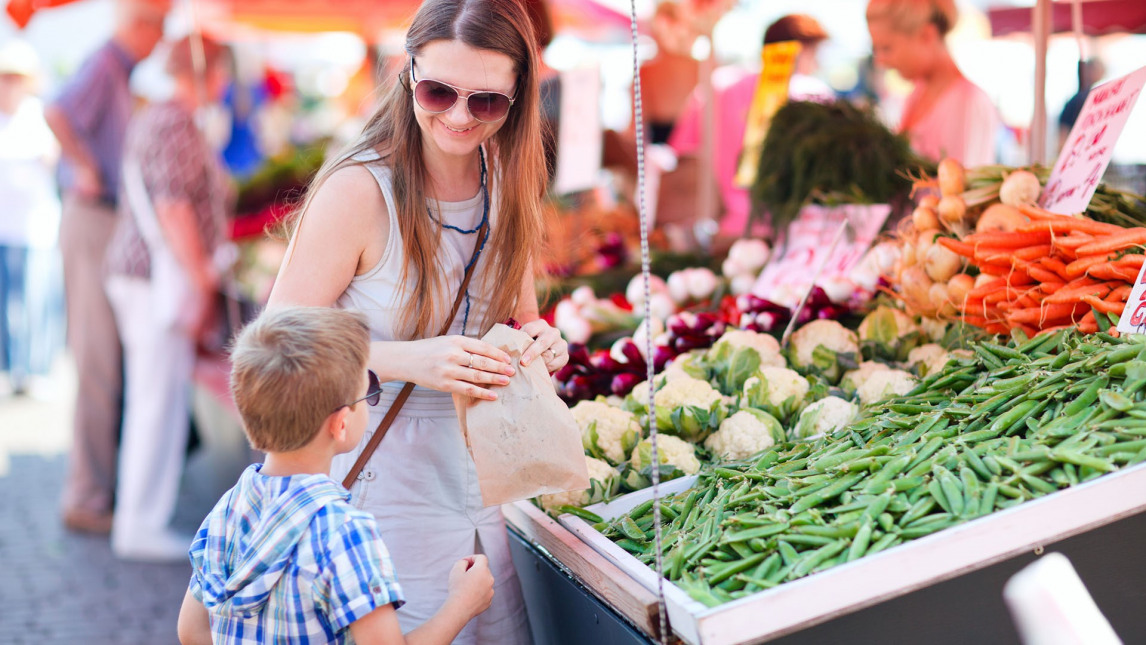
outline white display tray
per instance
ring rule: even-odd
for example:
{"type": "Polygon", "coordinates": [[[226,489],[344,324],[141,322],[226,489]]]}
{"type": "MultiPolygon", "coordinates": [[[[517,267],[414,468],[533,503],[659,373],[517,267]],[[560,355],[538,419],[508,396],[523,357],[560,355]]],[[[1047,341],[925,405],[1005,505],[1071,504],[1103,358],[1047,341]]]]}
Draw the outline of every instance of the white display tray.
{"type": "MultiPolygon", "coordinates": [[[[1140,464],[892,548],[710,609],[665,579],[663,585],[671,630],[689,645],[723,645],[764,642],[1001,561],[1031,550],[1040,552],[1043,546],[1093,529],[1146,510],[1146,464],[1140,464]]],[[[654,593],[658,583],[656,573],[576,516],[564,515],[558,520],[589,546],[654,593]]],[[[588,509],[609,520],[652,497],[648,488],[588,509]]],[[[668,495],[672,481],[662,487],[661,496],[668,495]]],[[[683,481],[673,488],[688,488],[683,481]]]]}

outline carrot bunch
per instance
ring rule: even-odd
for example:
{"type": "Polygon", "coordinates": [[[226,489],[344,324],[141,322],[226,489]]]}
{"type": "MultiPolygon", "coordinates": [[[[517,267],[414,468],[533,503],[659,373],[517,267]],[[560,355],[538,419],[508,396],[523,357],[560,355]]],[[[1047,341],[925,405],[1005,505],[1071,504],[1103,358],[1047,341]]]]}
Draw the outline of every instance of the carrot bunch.
{"type": "Polygon", "coordinates": [[[1031,206],[1024,206],[1019,209],[1031,220],[1013,231],[976,233],[961,239],[941,238],[936,241],[977,267],[981,276],[956,306],[963,320],[992,333],[1008,333],[1018,327],[1029,335],[1073,326],[1085,333],[1099,331],[1095,312],[1121,314],[1146,256],[1141,252],[1146,243],[1146,228],[1125,228],[1092,220],[1059,215],[1031,206]]]}

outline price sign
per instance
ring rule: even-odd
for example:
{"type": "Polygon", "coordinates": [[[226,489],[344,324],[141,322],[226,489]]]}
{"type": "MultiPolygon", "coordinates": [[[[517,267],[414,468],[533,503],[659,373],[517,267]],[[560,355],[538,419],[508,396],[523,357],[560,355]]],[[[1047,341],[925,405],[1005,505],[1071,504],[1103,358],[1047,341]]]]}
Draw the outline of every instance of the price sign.
{"type": "Polygon", "coordinates": [[[773,115],[787,102],[789,84],[801,46],[798,41],[785,41],[764,46],[762,51],[763,67],[748,114],[741,156],[734,183],[740,187],[750,187],[755,180],[763,143],[773,115]]]}
{"type": "Polygon", "coordinates": [[[1146,81],[1146,67],[1093,88],[1088,95],[1048,180],[1039,205],[1047,210],[1062,214],[1080,213],[1086,209],[1110,161],[1114,147],[1146,81]]]}
{"type": "Polygon", "coordinates": [[[1146,264],[1140,270],[1136,281],[1128,298],[1117,326],[1119,332],[1130,334],[1146,334],[1146,264]]]}
{"type": "Polygon", "coordinates": [[[846,278],[859,263],[874,241],[890,212],[890,205],[878,205],[808,206],[802,209],[798,217],[789,227],[786,244],[781,256],[773,259],[765,266],[752,290],[755,295],[778,302],[788,301],[786,294],[803,293],[808,289],[816,271],[824,259],[841,224],[845,219],[850,222],[853,235],[842,238],[830,256],[819,279],[820,283],[846,278]]]}

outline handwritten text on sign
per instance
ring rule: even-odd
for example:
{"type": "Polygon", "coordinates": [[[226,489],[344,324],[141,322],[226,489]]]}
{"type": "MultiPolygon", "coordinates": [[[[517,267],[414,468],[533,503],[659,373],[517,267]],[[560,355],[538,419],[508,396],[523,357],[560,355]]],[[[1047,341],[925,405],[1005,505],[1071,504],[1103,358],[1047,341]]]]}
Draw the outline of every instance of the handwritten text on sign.
{"type": "Polygon", "coordinates": [[[1118,323],[1117,328],[1120,332],[1130,334],[1146,334],[1146,264],[1140,270],[1138,277],[1133,287],[1118,323]]]}
{"type": "Polygon", "coordinates": [[[829,258],[819,279],[819,283],[846,278],[859,263],[879,233],[890,211],[889,205],[846,205],[837,207],[805,206],[788,229],[788,241],[781,257],[775,258],[763,269],[752,291],[757,296],[779,302],[787,301],[785,294],[802,293],[808,289],[817,269],[823,261],[842,222],[846,219],[850,222],[854,236],[842,238],[829,258]]]}
{"type": "Polygon", "coordinates": [[[1086,209],[1109,163],[1115,145],[1146,81],[1146,67],[1096,87],[1090,91],[1049,178],[1040,203],[1047,210],[1062,214],[1080,213],[1086,209]]]}

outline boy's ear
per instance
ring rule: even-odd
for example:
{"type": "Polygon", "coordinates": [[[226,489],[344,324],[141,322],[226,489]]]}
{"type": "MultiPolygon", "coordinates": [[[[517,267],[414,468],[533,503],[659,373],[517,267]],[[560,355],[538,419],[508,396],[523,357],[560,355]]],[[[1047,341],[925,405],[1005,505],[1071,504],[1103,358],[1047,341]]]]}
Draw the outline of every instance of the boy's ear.
{"type": "Polygon", "coordinates": [[[336,441],[345,441],[347,434],[347,429],[346,420],[350,412],[350,408],[344,406],[327,417],[321,432],[328,433],[330,437],[336,441]]]}

